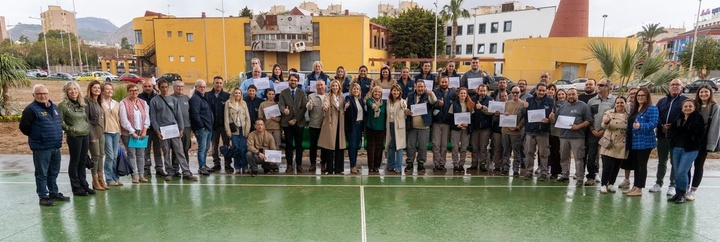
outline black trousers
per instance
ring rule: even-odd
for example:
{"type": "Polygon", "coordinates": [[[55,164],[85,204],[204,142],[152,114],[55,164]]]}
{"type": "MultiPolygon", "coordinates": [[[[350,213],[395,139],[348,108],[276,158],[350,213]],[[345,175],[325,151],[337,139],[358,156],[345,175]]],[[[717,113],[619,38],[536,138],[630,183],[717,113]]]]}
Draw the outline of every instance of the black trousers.
{"type": "Polygon", "coordinates": [[[73,136],[67,135],[66,140],[69,149],[70,159],[68,170],[68,174],[70,179],[71,187],[73,193],[84,192],[90,190],[89,186],[86,179],[86,167],[85,165],[89,147],[89,135],[81,136],[73,136]]]}
{"type": "Polygon", "coordinates": [[[383,152],[384,148],[383,144],[386,138],[386,130],[378,131],[372,130],[368,128],[366,133],[367,145],[367,157],[368,161],[367,163],[370,170],[378,169],[381,165],[383,152]]]}
{"type": "MultiPolygon", "coordinates": [[[[333,150],[328,149],[324,149],[324,153],[325,157],[323,159],[326,164],[326,171],[329,174],[342,174],[344,170],[344,150],[340,148],[340,139],[339,135],[341,131],[338,125],[338,129],[336,132],[336,136],[335,149],[333,150]]],[[[344,140],[341,142],[345,142],[344,140]]]]}
{"type": "Polygon", "coordinates": [[[587,174],[586,175],[586,179],[595,179],[596,175],[599,171],[598,159],[599,143],[600,138],[593,135],[590,133],[586,137],[586,157],[585,161],[587,174]]]}
{"type": "Polygon", "coordinates": [[[296,125],[291,125],[287,127],[282,127],[285,134],[285,139],[286,143],[285,146],[285,150],[286,160],[289,167],[293,164],[293,158],[295,159],[295,163],[296,167],[300,167],[302,163],[302,157],[303,149],[302,144],[303,134],[304,128],[296,125]]]}
{"type": "Polygon", "coordinates": [[[703,149],[700,149],[696,158],[693,167],[694,175],[691,176],[691,172],[688,172],[688,176],[692,177],[691,187],[695,187],[695,188],[699,187],[700,184],[702,180],[704,171],[704,165],[707,155],[707,150],[703,149]]]}
{"type": "MultiPolygon", "coordinates": [[[[213,163],[214,167],[221,167],[220,161],[219,154],[219,144],[221,139],[224,146],[230,146],[230,141],[228,137],[225,132],[224,127],[220,126],[221,127],[214,127],[211,138],[212,145],[212,149],[211,154],[213,159],[213,163]]],[[[226,167],[231,167],[232,157],[223,157],[226,167]]]]}
{"type": "Polygon", "coordinates": [[[628,161],[635,161],[636,166],[634,175],[634,186],[640,188],[644,188],[646,183],[647,177],[647,161],[648,163],[650,153],[652,149],[645,149],[641,150],[632,150],[629,152],[628,161]]]}
{"type": "Polygon", "coordinates": [[[619,159],[604,155],[602,155],[603,169],[601,177],[601,185],[613,185],[616,181],[620,168],[620,164],[626,160],[622,159],[619,159]]]}
{"type": "MultiPolygon", "coordinates": [[[[309,153],[309,157],[311,165],[315,165],[317,161],[318,142],[321,130],[322,129],[309,127],[309,132],[310,138],[309,153]]],[[[321,158],[321,164],[324,164],[324,161],[322,159],[322,155],[321,158]]]]}
{"type": "Polygon", "coordinates": [[[550,153],[548,159],[548,163],[550,167],[550,174],[556,176],[562,173],[562,168],[560,162],[561,157],[560,154],[560,141],[558,136],[556,136],[550,135],[549,139],[550,149],[550,153]]]}

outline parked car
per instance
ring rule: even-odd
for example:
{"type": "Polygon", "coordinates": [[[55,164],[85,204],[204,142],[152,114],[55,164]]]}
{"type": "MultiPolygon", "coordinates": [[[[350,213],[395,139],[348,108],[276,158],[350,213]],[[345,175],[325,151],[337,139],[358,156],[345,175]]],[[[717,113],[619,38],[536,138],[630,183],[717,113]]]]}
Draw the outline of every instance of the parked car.
{"type": "Polygon", "coordinates": [[[517,84],[513,82],[513,81],[506,77],[502,76],[494,76],[488,86],[489,87],[489,91],[492,91],[497,90],[499,81],[501,80],[505,80],[507,84],[507,90],[510,90],[517,84]]]}
{"type": "Polygon", "coordinates": [[[102,75],[102,80],[98,80],[100,81],[111,82],[115,82],[119,81],[119,77],[118,76],[113,74],[109,72],[100,72],[102,75]]]}
{"type": "Polygon", "coordinates": [[[49,75],[49,78],[53,79],[66,80],[74,80],[74,77],[71,75],[67,73],[56,72],[49,75]]]}
{"type": "Polygon", "coordinates": [[[124,74],[120,76],[119,79],[122,82],[126,82],[130,83],[141,84],[144,80],[144,79],[134,74],[124,74]]]}
{"type": "Polygon", "coordinates": [[[579,92],[580,92],[584,91],[585,85],[588,79],[586,78],[577,78],[573,80],[570,82],[574,85],[575,89],[579,90],[579,92]]]}
{"type": "Polygon", "coordinates": [[[552,83],[555,85],[556,85],[557,89],[563,89],[568,90],[566,89],[574,88],[575,86],[571,81],[567,80],[557,80],[552,83]]]}
{"type": "Polygon", "coordinates": [[[697,80],[685,86],[685,87],[683,91],[685,93],[693,93],[697,92],[698,89],[704,85],[708,85],[712,87],[714,91],[717,91],[718,89],[717,83],[711,80],[697,80]]]}
{"type": "MultiPolygon", "coordinates": [[[[85,73],[80,73],[80,74],[77,78],[76,76],[76,81],[91,81],[96,80],[96,74],[94,73],[83,72],[85,73]]],[[[97,73],[98,77],[100,77],[99,74],[98,75],[97,73]]]]}
{"type": "Polygon", "coordinates": [[[182,77],[178,74],[174,73],[165,73],[159,78],[164,78],[166,80],[170,82],[178,81],[182,81],[182,77]]]}
{"type": "Polygon", "coordinates": [[[30,69],[26,71],[26,76],[29,77],[47,77],[48,75],[48,73],[46,71],[38,69],[30,69]]]}

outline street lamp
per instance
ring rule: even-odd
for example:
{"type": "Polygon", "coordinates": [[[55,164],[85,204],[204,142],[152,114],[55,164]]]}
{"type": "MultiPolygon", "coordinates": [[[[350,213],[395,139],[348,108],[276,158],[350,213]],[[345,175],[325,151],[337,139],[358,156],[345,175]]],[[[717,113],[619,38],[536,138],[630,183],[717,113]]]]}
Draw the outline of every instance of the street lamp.
{"type": "Polygon", "coordinates": [[[437,40],[438,36],[437,36],[438,16],[438,4],[437,0],[436,0],[434,4],[435,8],[435,26],[433,30],[435,36],[434,43],[434,50],[433,69],[430,71],[437,69],[437,40]]]}
{"type": "Polygon", "coordinates": [[[68,25],[64,25],[65,29],[65,31],[67,34],[69,46],[69,50],[71,62],[71,69],[73,73],[75,71],[74,66],[74,60],[72,47],[71,36],[70,37],[71,33],[68,29],[68,25]]]}
{"type": "MultiPolygon", "coordinates": [[[[43,28],[43,35],[46,59],[46,63],[48,75],[50,74],[49,56],[48,51],[46,33],[45,28],[43,28]]],[[[41,23],[41,25],[43,20],[42,18],[28,17],[31,19],[39,20],[41,23]]],[[[41,8],[41,14],[42,12],[42,6],[41,8]]]]}
{"type": "Polygon", "coordinates": [[[605,29],[605,25],[606,19],[608,16],[609,15],[605,14],[601,17],[603,17],[603,24],[602,37],[604,37],[605,29]]]}
{"type": "Polygon", "coordinates": [[[697,42],[697,36],[699,25],[699,21],[701,9],[701,6],[702,0],[699,0],[698,9],[695,26],[693,41],[690,64],[689,69],[690,80],[692,81],[692,80],[694,76],[693,69],[695,50],[697,42]]]}
{"type": "Polygon", "coordinates": [[[221,3],[221,9],[215,9],[218,11],[222,13],[222,25],[223,31],[222,29],[223,41],[223,46],[224,66],[224,76],[225,78],[229,78],[228,74],[227,61],[226,39],[225,31],[225,21],[224,12],[225,14],[224,7],[224,0],[222,0],[221,3]]]}

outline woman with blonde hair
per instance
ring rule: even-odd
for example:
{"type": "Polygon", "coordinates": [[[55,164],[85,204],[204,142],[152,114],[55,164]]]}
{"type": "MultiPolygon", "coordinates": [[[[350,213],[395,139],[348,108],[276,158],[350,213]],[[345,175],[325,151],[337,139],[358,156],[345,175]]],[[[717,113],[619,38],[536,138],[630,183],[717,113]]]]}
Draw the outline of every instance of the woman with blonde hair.
{"type": "Polygon", "coordinates": [[[242,89],[236,88],[231,92],[231,97],[225,104],[224,123],[226,134],[231,140],[233,146],[237,149],[233,157],[236,174],[242,174],[241,169],[249,170],[245,154],[247,151],[247,137],[250,132],[251,126],[251,120],[246,103],[243,99],[242,89]]]}
{"type": "Polygon", "coordinates": [[[314,93],[310,91],[310,88],[311,82],[314,83],[319,80],[322,80],[326,82],[324,83],[328,83],[332,80],[331,79],[327,74],[323,72],[323,65],[321,61],[316,61],[314,62],[313,63],[313,71],[309,74],[307,76],[307,80],[304,81],[304,85],[303,87],[305,90],[307,94],[314,93]]]}
{"type": "Polygon", "coordinates": [[[366,110],[366,104],[365,99],[360,96],[361,93],[359,84],[353,83],[350,88],[350,94],[345,98],[345,102],[349,105],[345,105],[345,129],[348,145],[348,152],[351,170],[351,174],[358,174],[359,172],[357,166],[357,157],[362,141],[364,124],[367,119],[365,112],[366,110]]]}
{"type": "Polygon", "coordinates": [[[62,128],[66,135],[66,141],[68,146],[70,157],[68,172],[70,180],[72,191],[75,196],[86,196],[95,194],[95,190],[89,188],[86,178],[86,162],[89,146],[89,138],[90,128],[85,110],[87,106],[80,91],[80,87],[78,83],[74,81],[69,81],[63,87],[64,99],[58,106],[61,114],[62,128]]]}
{"type": "Polygon", "coordinates": [[[102,87],[101,104],[104,115],[104,152],[105,156],[104,163],[104,177],[100,176],[102,184],[107,184],[111,186],[115,186],[122,185],[116,173],[117,161],[116,160],[120,143],[120,134],[121,130],[119,110],[119,103],[112,98],[114,94],[114,86],[110,83],[104,83],[102,87]]]}
{"type": "Polygon", "coordinates": [[[340,81],[342,89],[342,93],[346,96],[349,95],[350,91],[350,86],[353,82],[351,76],[347,75],[345,70],[343,66],[339,66],[336,70],[336,75],[334,78],[334,80],[340,81]]]}
{"type": "MultiPolygon", "coordinates": [[[[367,101],[366,126],[367,154],[368,166],[370,172],[377,172],[382,162],[383,149],[383,145],[386,135],[386,117],[387,101],[382,99],[382,88],[376,85],[371,92],[371,96],[367,101]]],[[[393,167],[388,166],[387,168],[389,172],[393,167]]]]}
{"type": "Polygon", "coordinates": [[[344,150],[346,147],[344,130],[345,132],[345,109],[349,107],[349,103],[345,103],[339,81],[335,80],[331,82],[330,91],[326,96],[323,102],[323,111],[325,112],[321,128],[320,137],[318,145],[322,148],[321,155],[326,165],[326,174],[342,174],[344,169],[344,150]]]}
{"type": "MultiPolygon", "coordinates": [[[[406,146],[406,111],[408,107],[406,101],[402,99],[402,88],[396,84],[391,88],[389,97],[387,103],[387,113],[385,138],[387,151],[388,172],[396,174],[401,174],[402,170],[403,150],[406,146]]],[[[411,169],[409,172],[412,173],[411,169]]]]}
{"type": "Polygon", "coordinates": [[[90,126],[89,141],[89,147],[93,164],[91,171],[93,189],[99,191],[103,191],[109,188],[105,183],[103,175],[104,164],[103,160],[104,152],[104,142],[105,117],[103,109],[100,104],[100,102],[102,91],[101,83],[97,81],[92,81],[87,88],[87,95],[84,100],[86,107],[86,115],[90,126]]]}

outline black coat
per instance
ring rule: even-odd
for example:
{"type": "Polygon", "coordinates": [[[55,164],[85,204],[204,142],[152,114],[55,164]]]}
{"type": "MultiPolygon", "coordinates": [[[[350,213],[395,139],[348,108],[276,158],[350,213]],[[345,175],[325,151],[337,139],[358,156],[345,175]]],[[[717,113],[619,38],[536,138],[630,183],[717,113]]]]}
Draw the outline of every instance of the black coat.
{"type": "Polygon", "coordinates": [[[669,136],[671,139],[671,146],[683,148],[686,151],[696,151],[705,147],[707,141],[704,139],[705,127],[703,117],[697,112],[693,112],[686,120],[684,114],[680,113],[676,119],[671,124],[669,131],[669,136]]]}
{"type": "MultiPolygon", "coordinates": [[[[351,96],[347,96],[346,98],[345,96],[345,103],[349,103],[348,107],[345,111],[345,131],[349,131],[352,127],[352,123],[356,121],[358,113],[357,105],[355,101],[355,98],[351,96]]],[[[359,98],[360,106],[361,104],[360,110],[362,110],[363,114],[364,115],[367,113],[363,111],[366,110],[366,103],[364,99],[363,98],[359,98]]],[[[364,127],[364,124],[368,117],[364,116],[363,119],[362,125],[359,127],[364,127]]]]}

